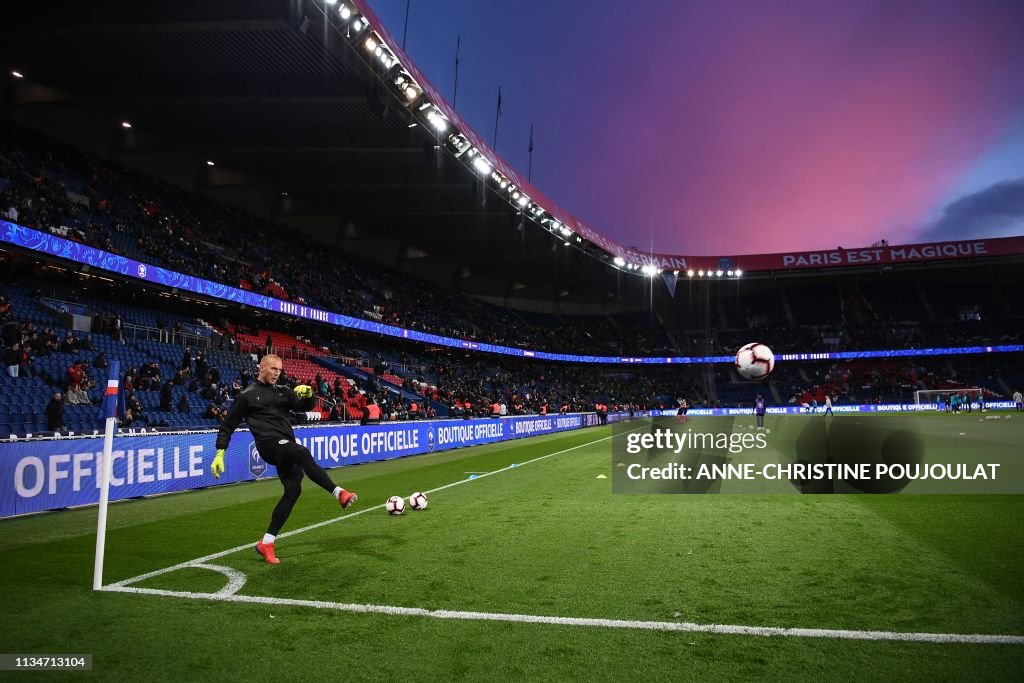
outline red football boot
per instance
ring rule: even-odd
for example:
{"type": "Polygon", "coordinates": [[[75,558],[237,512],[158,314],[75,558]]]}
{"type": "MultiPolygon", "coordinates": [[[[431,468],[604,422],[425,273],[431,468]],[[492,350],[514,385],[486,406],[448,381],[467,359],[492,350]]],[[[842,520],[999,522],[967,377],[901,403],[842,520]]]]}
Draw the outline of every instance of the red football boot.
{"type": "Polygon", "coordinates": [[[279,564],[280,560],[275,556],[275,548],[273,543],[265,544],[260,541],[255,546],[255,551],[264,558],[267,563],[275,565],[279,564]]]}

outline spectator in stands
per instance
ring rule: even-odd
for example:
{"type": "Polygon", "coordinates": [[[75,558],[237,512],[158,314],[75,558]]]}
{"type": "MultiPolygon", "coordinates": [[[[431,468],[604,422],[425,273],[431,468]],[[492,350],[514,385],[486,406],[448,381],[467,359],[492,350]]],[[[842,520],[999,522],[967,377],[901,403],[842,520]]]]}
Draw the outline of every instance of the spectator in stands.
{"type": "Polygon", "coordinates": [[[157,361],[152,361],[143,366],[141,373],[143,382],[147,385],[139,388],[146,390],[156,390],[156,388],[161,386],[162,378],[161,378],[159,365],[157,361]]]}
{"type": "Polygon", "coordinates": [[[68,390],[66,400],[69,405],[90,405],[91,401],[88,396],[87,392],[82,385],[78,385],[68,390]]]}
{"type": "Polygon", "coordinates": [[[163,412],[168,412],[172,410],[173,394],[173,382],[170,380],[164,383],[161,389],[160,400],[160,410],[163,412]]]}
{"type": "Polygon", "coordinates": [[[122,428],[129,428],[133,423],[136,419],[136,417],[131,409],[126,408],[124,416],[120,420],[118,425],[122,428]]]}
{"type": "Polygon", "coordinates": [[[6,323],[12,319],[12,307],[10,302],[5,295],[0,294],[0,324],[6,323]]]}
{"type": "Polygon", "coordinates": [[[180,396],[177,404],[177,408],[178,412],[186,414],[190,412],[190,405],[188,399],[187,393],[183,392],[180,396]]]}
{"type": "Polygon", "coordinates": [[[186,370],[191,374],[193,357],[191,347],[190,345],[186,345],[181,359],[180,366],[180,370],[186,370]]]}
{"type": "Polygon", "coordinates": [[[33,366],[34,357],[28,345],[27,344],[23,344],[20,350],[19,359],[19,377],[34,377],[36,372],[33,366]]]}
{"type": "Polygon", "coordinates": [[[46,356],[59,351],[59,340],[56,334],[48,327],[44,334],[45,340],[45,346],[47,350],[46,356]]]}
{"type": "Polygon", "coordinates": [[[19,368],[21,356],[18,344],[12,344],[4,350],[4,363],[8,375],[13,378],[19,377],[19,368]]]}
{"type": "Polygon", "coordinates": [[[131,410],[137,419],[143,417],[144,410],[134,391],[128,392],[126,390],[126,409],[131,410]]]}
{"type": "Polygon", "coordinates": [[[227,409],[221,407],[214,403],[210,403],[207,408],[203,416],[205,418],[212,419],[216,419],[221,423],[223,423],[227,415],[227,409]]]}
{"type": "Polygon", "coordinates": [[[362,425],[380,423],[382,418],[382,412],[381,408],[372,397],[369,399],[363,412],[363,417],[361,421],[362,425]]]}
{"type": "Polygon", "coordinates": [[[46,344],[44,336],[38,333],[33,332],[28,339],[26,343],[35,355],[37,357],[47,357],[50,355],[50,351],[46,344]]]}
{"type": "Polygon", "coordinates": [[[67,381],[67,391],[78,390],[82,383],[84,374],[81,368],[81,363],[77,361],[69,366],[66,377],[67,381]]]}
{"type": "Polygon", "coordinates": [[[208,364],[203,353],[200,350],[195,357],[195,368],[194,377],[199,378],[204,378],[208,371],[208,364]]]}
{"type": "Polygon", "coordinates": [[[92,363],[93,367],[100,369],[105,369],[109,367],[109,363],[106,356],[105,352],[100,352],[94,359],[92,363]]]}
{"type": "Polygon", "coordinates": [[[329,414],[327,419],[330,421],[342,421],[346,419],[346,412],[344,402],[339,399],[337,400],[333,400],[329,414]]]}
{"type": "Polygon", "coordinates": [[[47,425],[49,430],[57,432],[65,430],[64,417],[64,402],[61,393],[55,391],[45,409],[45,413],[47,420],[47,425]]]}
{"type": "Polygon", "coordinates": [[[90,363],[84,360],[80,362],[80,367],[82,375],[81,387],[83,391],[87,391],[96,387],[96,381],[89,375],[90,363]]]}
{"type": "Polygon", "coordinates": [[[61,344],[60,351],[64,353],[78,354],[78,342],[77,338],[73,336],[73,334],[69,332],[61,344]]]}

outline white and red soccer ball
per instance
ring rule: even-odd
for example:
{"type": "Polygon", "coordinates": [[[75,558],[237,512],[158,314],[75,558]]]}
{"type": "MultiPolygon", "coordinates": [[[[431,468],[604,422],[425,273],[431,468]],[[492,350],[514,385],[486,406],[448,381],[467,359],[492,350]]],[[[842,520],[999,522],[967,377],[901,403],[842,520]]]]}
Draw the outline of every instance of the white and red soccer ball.
{"type": "MultiPolygon", "coordinates": [[[[405,500],[399,496],[392,496],[385,502],[385,508],[390,515],[400,515],[404,512],[406,505],[405,500]]],[[[415,492],[409,496],[409,506],[414,510],[422,510],[426,508],[428,504],[427,497],[421,492],[415,492]]]]}
{"type": "Polygon", "coordinates": [[[755,381],[764,379],[773,371],[775,363],[774,355],[771,349],[762,343],[755,342],[747,344],[740,348],[736,355],[735,366],[739,375],[745,379],[755,381]]]}
{"type": "Polygon", "coordinates": [[[401,515],[405,509],[405,502],[403,498],[399,496],[392,496],[385,502],[385,507],[388,513],[392,515],[401,515]]]}

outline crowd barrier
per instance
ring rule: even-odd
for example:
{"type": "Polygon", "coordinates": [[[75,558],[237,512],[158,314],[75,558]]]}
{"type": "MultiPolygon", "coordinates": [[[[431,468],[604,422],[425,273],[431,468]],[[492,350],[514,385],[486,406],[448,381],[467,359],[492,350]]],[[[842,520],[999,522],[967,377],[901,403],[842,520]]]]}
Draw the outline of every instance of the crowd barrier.
{"type": "MultiPolygon", "coordinates": [[[[316,459],[325,468],[388,459],[584,428],[598,424],[598,417],[591,412],[560,415],[511,417],[486,419],[418,421],[365,426],[351,425],[296,427],[297,440],[308,448],[316,459]]],[[[113,466],[110,501],[187,490],[274,476],[275,470],[262,460],[247,430],[237,430],[225,455],[226,470],[219,480],[210,475],[216,432],[212,430],[198,432],[125,435],[115,436],[112,454],[113,466]]],[[[99,495],[98,471],[102,463],[103,437],[0,441],[0,518],[29,513],[98,503],[99,495]]]]}
{"type": "MultiPolygon", "coordinates": [[[[594,412],[557,415],[390,423],[370,426],[340,425],[297,427],[296,436],[322,466],[329,468],[597,426],[601,422],[594,412]]],[[[242,428],[235,433],[226,456],[227,469],[218,481],[208,471],[214,454],[215,430],[174,433],[121,434],[114,438],[111,501],[188,490],[273,476],[275,471],[263,461],[247,431],[242,428]]],[[[99,497],[98,470],[102,461],[102,436],[0,441],[0,518],[61,508],[97,504],[99,497]]],[[[935,412],[934,404],[833,405],[834,414],[861,413],[935,412]]],[[[752,408],[690,408],[688,416],[752,416],[752,408]]],[[[767,407],[767,415],[808,414],[808,408],[801,406],[767,407]]],[[[675,410],[636,411],[635,418],[675,415],[675,410]]],[[[1013,410],[1016,404],[1009,401],[994,401],[985,405],[989,410],[1013,410]]],[[[608,423],[627,420],[630,412],[610,412],[608,423]]],[[[820,406],[813,412],[820,414],[824,409],[820,406]]]]}
{"type": "MultiPolygon", "coordinates": [[[[854,413],[937,412],[937,407],[935,403],[922,404],[885,404],[833,405],[833,414],[854,413]]],[[[689,417],[700,416],[731,416],[754,415],[753,407],[743,407],[741,408],[690,408],[687,414],[689,417]]],[[[781,406],[771,406],[766,408],[766,414],[773,415],[820,414],[824,412],[824,406],[819,404],[817,407],[801,405],[781,406]]],[[[1014,409],[1016,404],[1011,401],[992,401],[985,404],[987,410],[1001,410],[1014,409]]],[[[651,411],[651,416],[663,416],[676,415],[676,409],[651,411]]],[[[979,410],[978,403],[973,403],[972,410],[979,410]]]]}

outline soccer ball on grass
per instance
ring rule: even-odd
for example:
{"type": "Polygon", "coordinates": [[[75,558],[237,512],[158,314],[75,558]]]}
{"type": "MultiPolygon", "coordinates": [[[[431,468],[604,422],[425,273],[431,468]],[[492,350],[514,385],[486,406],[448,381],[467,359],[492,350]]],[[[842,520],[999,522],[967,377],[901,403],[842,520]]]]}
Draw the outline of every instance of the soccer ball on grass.
{"type": "Polygon", "coordinates": [[[422,510],[427,507],[428,503],[427,497],[422,492],[415,492],[409,496],[409,504],[413,510],[422,510]]]}
{"type": "Polygon", "coordinates": [[[399,496],[392,496],[386,501],[385,507],[388,513],[392,515],[399,515],[403,513],[405,508],[405,502],[403,498],[399,496]]]}

